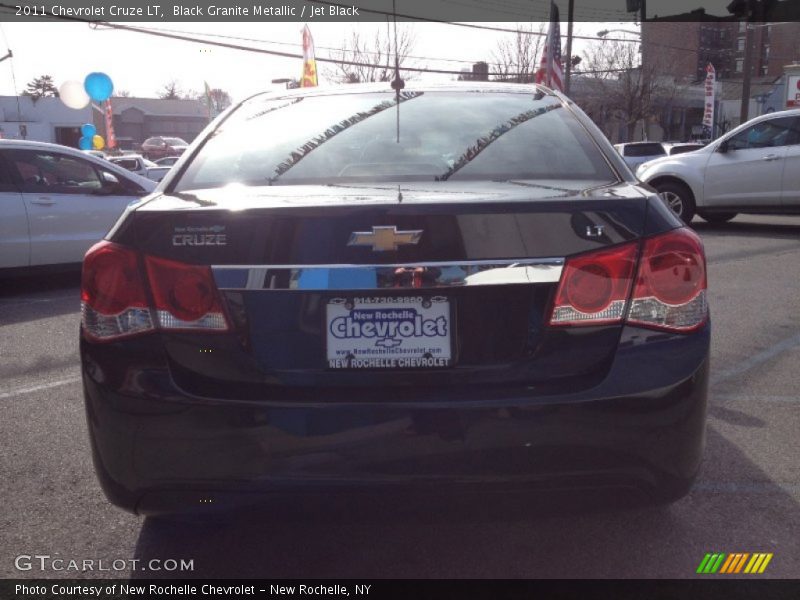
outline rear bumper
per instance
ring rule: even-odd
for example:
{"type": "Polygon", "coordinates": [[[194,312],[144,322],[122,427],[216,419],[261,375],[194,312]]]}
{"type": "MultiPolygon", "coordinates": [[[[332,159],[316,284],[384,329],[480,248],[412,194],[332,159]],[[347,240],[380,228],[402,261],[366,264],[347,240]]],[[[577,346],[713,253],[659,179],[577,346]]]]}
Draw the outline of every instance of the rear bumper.
{"type": "Polygon", "coordinates": [[[465,392],[463,401],[416,402],[410,386],[407,401],[381,402],[381,390],[376,390],[374,403],[350,402],[340,391],[320,389],[317,402],[236,402],[194,397],[177,388],[160,362],[157,339],[153,336],[151,353],[143,355],[141,346],[81,344],[86,407],[96,471],[109,500],[130,511],[153,515],[283,492],[361,488],[429,487],[449,484],[483,488],[491,485],[556,487],[633,486],[677,497],[687,490],[699,468],[704,440],[710,327],[689,335],[670,335],[627,327],[607,377],[599,385],[578,393],[544,395],[527,387],[499,397],[489,388],[465,392]],[[121,365],[125,365],[123,379],[115,376],[121,365]]]}

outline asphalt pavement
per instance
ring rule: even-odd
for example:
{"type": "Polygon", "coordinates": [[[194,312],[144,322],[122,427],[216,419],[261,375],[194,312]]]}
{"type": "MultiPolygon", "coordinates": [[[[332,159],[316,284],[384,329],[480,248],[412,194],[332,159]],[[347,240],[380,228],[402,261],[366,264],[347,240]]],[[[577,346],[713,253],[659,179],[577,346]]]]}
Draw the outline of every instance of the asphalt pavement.
{"type": "Polygon", "coordinates": [[[800,429],[800,217],[741,216],[725,226],[694,222],[704,241],[709,261],[709,297],[713,322],[711,391],[704,467],[689,496],[668,507],[643,507],[617,499],[583,498],[580,507],[559,502],[542,505],[525,496],[508,494],[482,496],[318,498],[260,506],[238,512],[228,523],[167,522],[126,514],[107,503],[96,481],[91,462],[82,399],[77,338],[79,319],[79,275],[71,274],[0,282],[0,577],[132,577],[399,578],[692,577],[706,552],[768,552],[774,555],[762,577],[795,578],[800,574],[800,449],[797,433],[800,429]],[[70,561],[92,560],[92,570],[70,571],[70,561]],[[172,561],[192,561],[192,571],[172,570],[172,561]],[[38,554],[51,559],[25,559],[38,554]]]}

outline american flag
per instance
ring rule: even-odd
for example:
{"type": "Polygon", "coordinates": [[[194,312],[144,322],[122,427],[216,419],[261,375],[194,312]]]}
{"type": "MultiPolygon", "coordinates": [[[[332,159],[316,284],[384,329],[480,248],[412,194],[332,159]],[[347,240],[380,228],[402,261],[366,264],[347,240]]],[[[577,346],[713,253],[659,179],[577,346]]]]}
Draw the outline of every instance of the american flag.
{"type": "Polygon", "coordinates": [[[562,61],[560,41],[560,35],[559,12],[557,7],[551,0],[550,25],[539,68],[536,74],[535,81],[558,91],[563,91],[563,80],[562,61]]]}

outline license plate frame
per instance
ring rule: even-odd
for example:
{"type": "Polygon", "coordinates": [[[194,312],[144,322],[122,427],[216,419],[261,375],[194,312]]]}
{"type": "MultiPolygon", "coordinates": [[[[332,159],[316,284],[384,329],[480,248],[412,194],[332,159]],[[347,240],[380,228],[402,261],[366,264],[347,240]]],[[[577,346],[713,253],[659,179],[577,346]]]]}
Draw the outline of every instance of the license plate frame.
{"type": "Polygon", "coordinates": [[[327,299],[325,309],[325,362],[329,370],[368,370],[397,371],[419,369],[444,369],[452,366],[454,361],[454,330],[453,302],[447,296],[375,296],[362,295],[327,299]]]}

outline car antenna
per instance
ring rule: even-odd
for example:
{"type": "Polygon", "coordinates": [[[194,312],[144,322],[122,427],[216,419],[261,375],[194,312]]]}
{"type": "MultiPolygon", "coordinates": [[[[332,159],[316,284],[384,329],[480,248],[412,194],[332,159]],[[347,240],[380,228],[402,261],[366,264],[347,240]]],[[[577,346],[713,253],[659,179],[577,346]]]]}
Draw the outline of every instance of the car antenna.
{"type": "Polygon", "coordinates": [[[395,60],[395,77],[390,86],[396,91],[396,103],[397,109],[396,114],[397,118],[396,123],[397,139],[397,143],[400,144],[400,90],[405,87],[404,80],[400,77],[399,60],[399,53],[397,35],[397,23],[396,0],[392,0],[392,10],[394,25],[394,38],[395,60]]]}
{"type": "MultiPolygon", "coordinates": [[[[403,80],[400,76],[399,61],[399,54],[397,34],[397,23],[396,0],[392,0],[392,9],[394,33],[395,65],[395,77],[390,86],[395,90],[396,98],[396,143],[400,144],[400,91],[405,85],[403,80]]],[[[398,203],[402,203],[403,199],[400,184],[398,184],[398,203]]]]}

